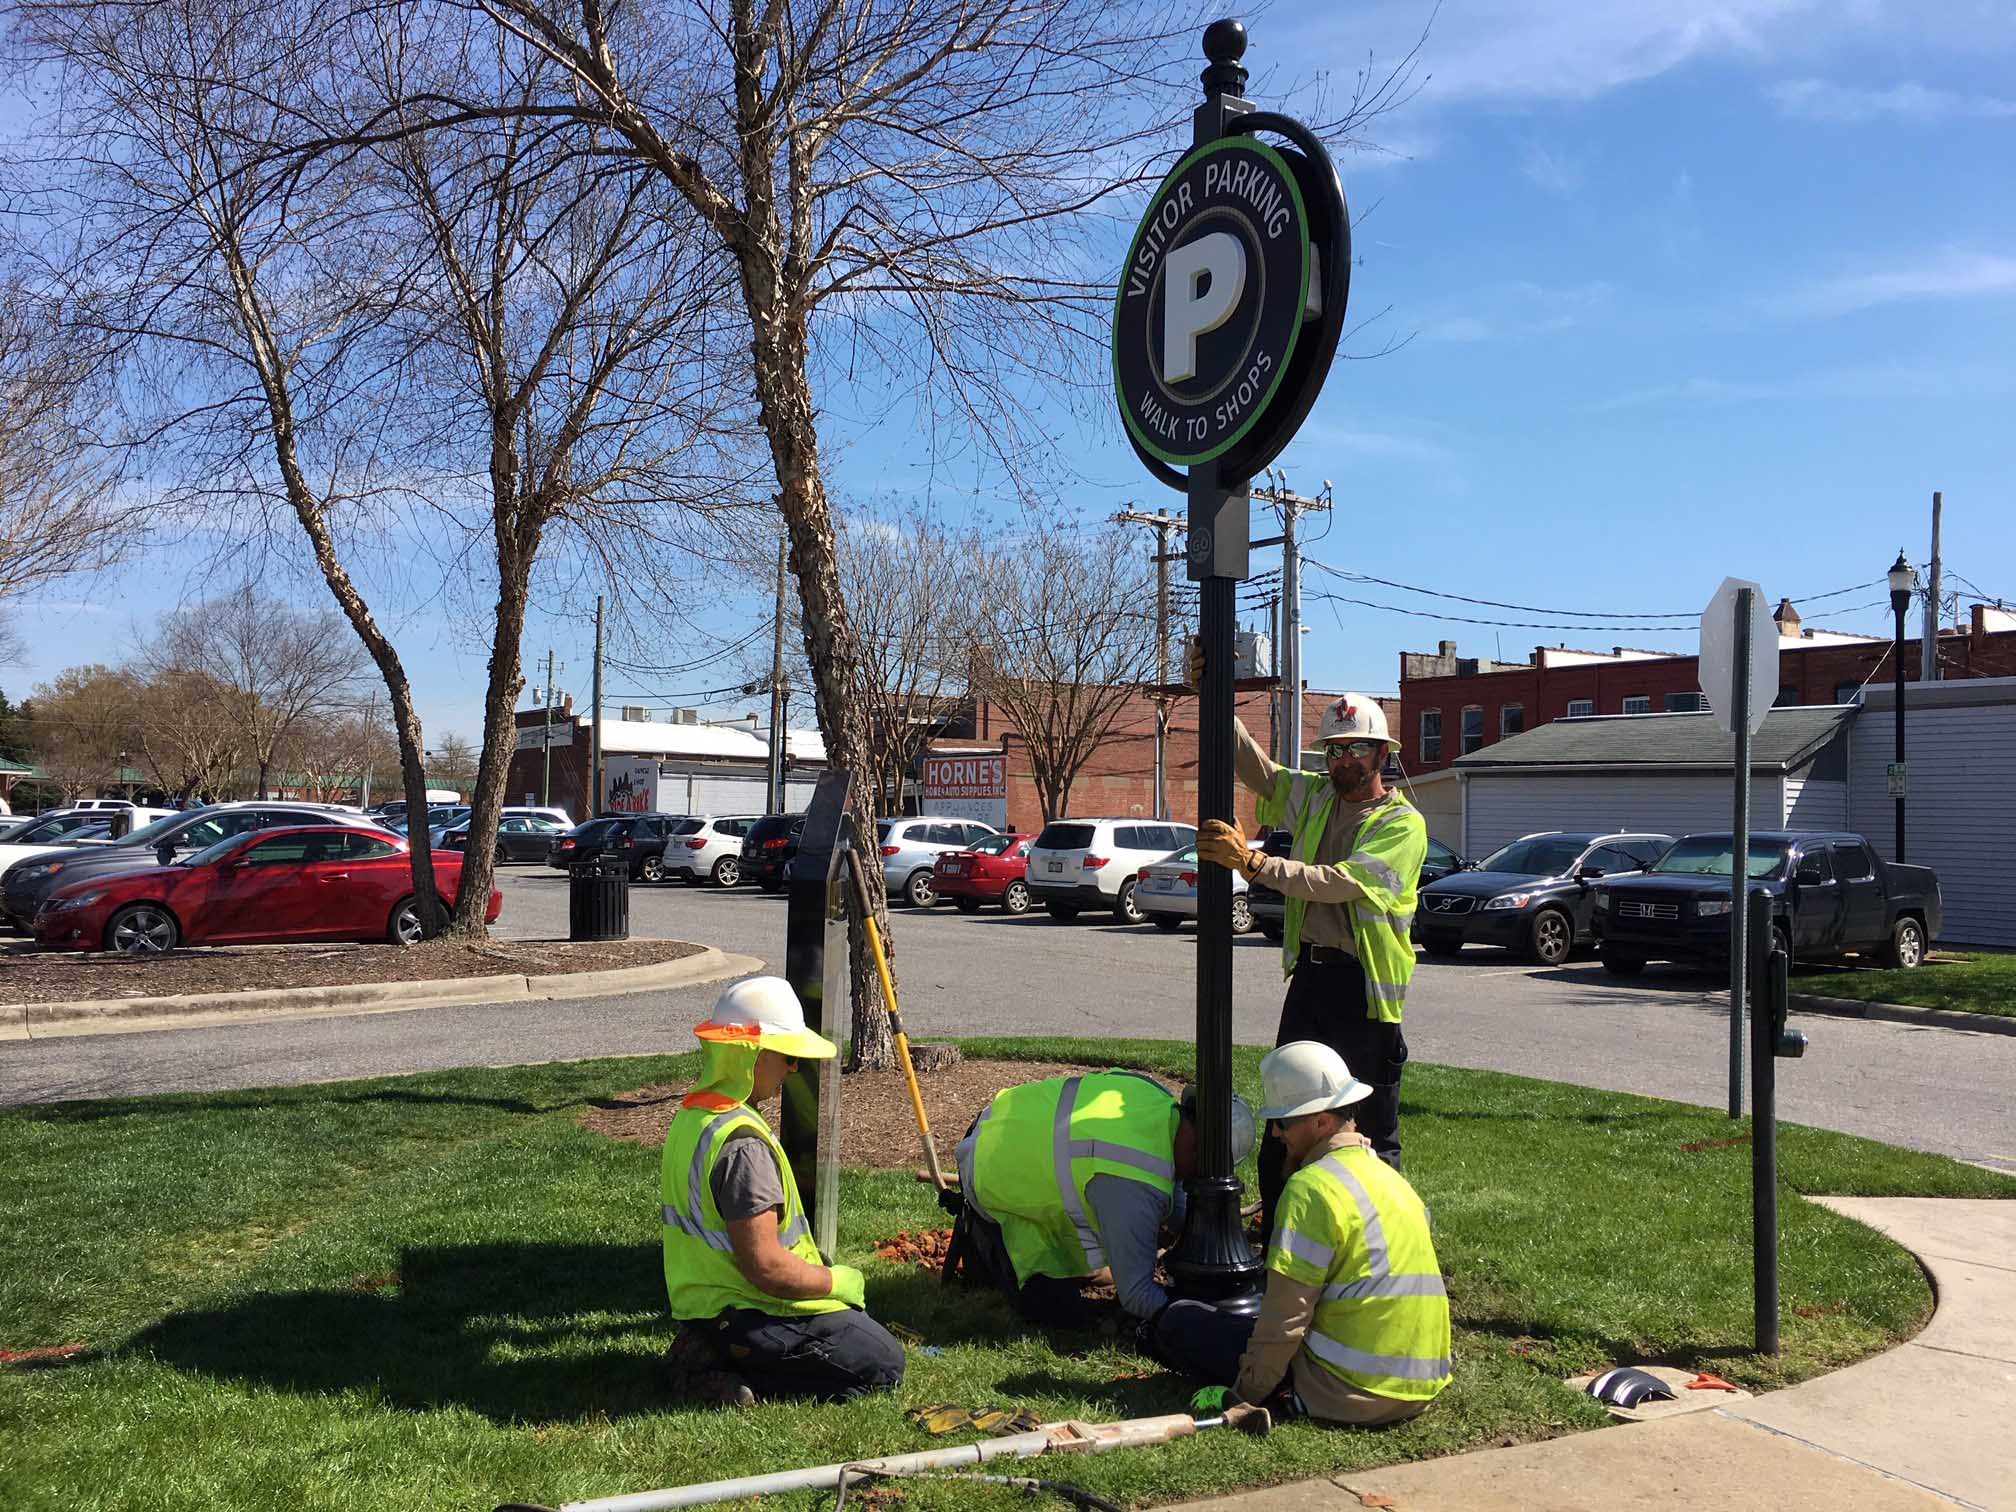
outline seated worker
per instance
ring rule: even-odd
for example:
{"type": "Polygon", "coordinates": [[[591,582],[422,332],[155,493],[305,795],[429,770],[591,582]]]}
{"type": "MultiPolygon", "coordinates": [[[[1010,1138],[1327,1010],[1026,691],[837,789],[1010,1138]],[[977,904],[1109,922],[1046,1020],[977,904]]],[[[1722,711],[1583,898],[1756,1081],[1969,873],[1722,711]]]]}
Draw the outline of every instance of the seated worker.
{"type": "MultiPolygon", "coordinates": [[[[1079,1283],[1108,1269],[1122,1310],[1140,1320],[1152,1319],[1170,1300],[1154,1278],[1162,1233],[1183,1211],[1179,1182],[1197,1169],[1197,1135],[1194,1104],[1141,1073],[1111,1070],[1032,1083],[999,1091],[955,1150],[963,1195],[947,1275],[962,1267],[999,1286],[1031,1321],[1045,1325],[1084,1326],[1092,1316],[1079,1283]]],[[[1231,1115],[1234,1165],[1254,1148],[1255,1123],[1251,1108],[1235,1096],[1231,1115]]]]}
{"type": "Polygon", "coordinates": [[[901,1343],[864,1312],[863,1275],[853,1267],[826,1264],[814,1243],[788,1159],[754,1105],[776,1095],[799,1058],[831,1059],[836,1046],[807,1028],[800,1001],[782,978],[757,976],[729,987],[696,1033],[703,1043],[703,1070],[667,1128],[662,1164],[663,1261],[671,1314],[680,1328],[666,1359],[669,1383],[677,1393],[727,1405],[748,1405],[761,1396],[845,1399],[900,1383],[905,1361],[901,1343]]]}
{"type": "Polygon", "coordinates": [[[1285,1146],[1287,1175],[1266,1257],[1267,1285],[1258,1317],[1241,1317],[1188,1299],[1174,1303],[1159,1319],[1152,1338],[1158,1355],[1175,1368],[1215,1384],[1192,1400],[1200,1410],[1215,1410],[1231,1399],[1259,1404],[1278,1397],[1291,1412],[1338,1424],[1378,1427],[1419,1414],[1451,1379],[1450,1313],[1423,1203],[1403,1176],[1375,1155],[1368,1140],[1357,1133],[1349,1108],[1374,1090],[1355,1079],[1337,1051],[1317,1041],[1296,1041],[1272,1050],[1260,1063],[1269,1135],[1285,1146]]]}

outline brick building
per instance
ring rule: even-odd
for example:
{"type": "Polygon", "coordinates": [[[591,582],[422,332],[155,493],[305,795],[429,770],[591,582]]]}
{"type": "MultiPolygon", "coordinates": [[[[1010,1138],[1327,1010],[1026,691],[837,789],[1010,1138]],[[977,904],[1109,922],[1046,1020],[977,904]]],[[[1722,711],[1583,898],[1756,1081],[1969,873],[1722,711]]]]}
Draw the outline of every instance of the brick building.
{"type": "MultiPolygon", "coordinates": [[[[1416,775],[1442,770],[1458,758],[1539,725],[1564,717],[1696,711],[1703,708],[1696,657],[1615,648],[1607,653],[1538,646],[1530,660],[1516,663],[1459,657],[1454,642],[1443,641],[1435,654],[1401,652],[1401,722],[1395,733],[1403,740],[1402,761],[1416,775]]],[[[1805,628],[1792,604],[1782,601],[1775,617],[1779,625],[1779,705],[1827,705],[1851,702],[1868,683],[1893,678],[1890,640],[1805,628]]],[[[1941,677],[1946,680],[2016,675],[2016,614],[1975,604],[1968,628],[1942,628],[1937,645],[1941,677]]],[[[1906,679],[1916,682],[1921,664],[1918,639],[1904,642],[1906,679]]]]}

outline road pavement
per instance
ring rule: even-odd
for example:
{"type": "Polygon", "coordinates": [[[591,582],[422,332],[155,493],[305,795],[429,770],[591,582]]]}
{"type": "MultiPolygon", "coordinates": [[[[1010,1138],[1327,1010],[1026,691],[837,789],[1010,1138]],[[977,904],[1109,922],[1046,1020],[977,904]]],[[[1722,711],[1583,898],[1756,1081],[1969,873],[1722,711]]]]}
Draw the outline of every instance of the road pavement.
{"type": "MultiPolygon", "coordinates": [[[[571,1002],[522,1002],[0,1045],[0,1103],[279,1085],[453,1067],[686,1050],[719,985],[571,1002]]],[[[1727,1094],[1727,998],[1704,978],[1657,967],[1629,983],[1608,977],[1592,959],[1552,971],[1528,966],[1502,952],[1471,948],[1456,962],[1424,962],[1415,975],[1405,1022],[1412,1058],[1722,1106],[1727,1094]]],[[[1194,1028],[1194,929],[1171,934],[1083,917],[1073,924],[945,908],[895,911],[892,932],[905,1016],[912,1038],[990,1033],[1187,1039],[1194,1028]]],[[[2016,1170],[2016,1037],[1870,1021],[1802,1017],[1811,1046],[1803,1061],[1779,1062],[1780,1117],[2016,1170]]],[[[633,934],[691,939],[781,964],[785,908],[782,896],[671,886],[632,889],[633,934]]],[[[1278,949],[1254,934],[1236,945],[1233,1016],[1236,1040],[1271,1044],[1282,991],[1278,949]]],[[[502,874],[506,901],[499,933],[526,938],[565,936],[567,879],[546,867],[511,867],[502,874]]]]}

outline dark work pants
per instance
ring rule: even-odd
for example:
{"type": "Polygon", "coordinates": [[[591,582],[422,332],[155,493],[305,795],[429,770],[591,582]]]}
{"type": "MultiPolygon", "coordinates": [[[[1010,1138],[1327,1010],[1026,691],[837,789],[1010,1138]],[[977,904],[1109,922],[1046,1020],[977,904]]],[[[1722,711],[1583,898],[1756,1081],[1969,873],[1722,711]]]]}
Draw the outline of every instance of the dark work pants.
{"type": "Polygon", "coordinates": [[[1240,1361],[1258,1322],[1258,1314],[1240,1316],[1191,1299],[1173,1302],[1156,1317],[1154,1331],[1155,1352],[1170,1368],[1207,1385],[1231,1386],[1236,1383],[1240,1361]]]}
{"type": "Polygon", "coordinates": [[[725,1368],[744,1378],[760,1399],[805,1397],[841,1401],[900,1384],[906,1361],[901,1343],[863,1311],[851,1309],[783,1318],[744,1308],[725,1312],[710,1331],[725,1368]]]}
{"type": "MultiPolygon", "coordinates": [[[[1336,1049],[1356,1078],[1373,1086],[1374,1092],[1350,1109],[1359,1133],[1367,1137],[1376,1153],[1396,1169],[1400,1168],[1399,1086],[1407,1052],[1400,1025],[1368,1017],[1363,968],[1355,958],[1339,952],[1304,946],[1284,999],[1276,1046],[1300,1040],[1315,1040],[1336,1049]]],[[[1262,1139],[1257,1165],[1265,1234],[1272,1234],[1275,1206],[1285,1182],[1285,1150],[1278,1140],[1262,1139]]]]}
{"type": "Polygon", "coordinates": [[[1083,1328],[1092,1325],[1099,1309],[1082,1296],[1080,1280],[1033,1274],[1026,1283],[1018,1283],[1000,1226],[968,1204],[961,1208],[955,1227],[953,1243],[962,1270],[971,1278],[996,1286],[1028,1321],[1043,1327],[1083,1328]]]}

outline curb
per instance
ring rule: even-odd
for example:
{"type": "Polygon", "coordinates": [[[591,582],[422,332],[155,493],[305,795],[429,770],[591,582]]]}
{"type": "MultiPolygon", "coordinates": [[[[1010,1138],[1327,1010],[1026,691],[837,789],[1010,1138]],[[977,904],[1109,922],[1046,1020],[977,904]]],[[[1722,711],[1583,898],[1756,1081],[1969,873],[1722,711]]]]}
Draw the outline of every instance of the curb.
{"type": "Polygon", "coordinates": [[[529,1000],[562,1000],[695,985],[762,969],[762,961],[709,946],[671,961],[588,972],[533,975],[505,974],[484,977],[91,1000],[14,1005],[0,1011],[19,1020],[0,1029],[0,1040],[182,1027],[196,1023],[371,1012],[529,1000]]]}
{"type": "Polygon", "coordinates": [[[1828,1016],[1879,1020],[1931,1027],[1965,1030],[1983,1033],[2016,1036],[2016,1017],[1981,1014],[1798,993],[1788,993],[1788,1006],[1791,1011],[1828,1016]]]}

